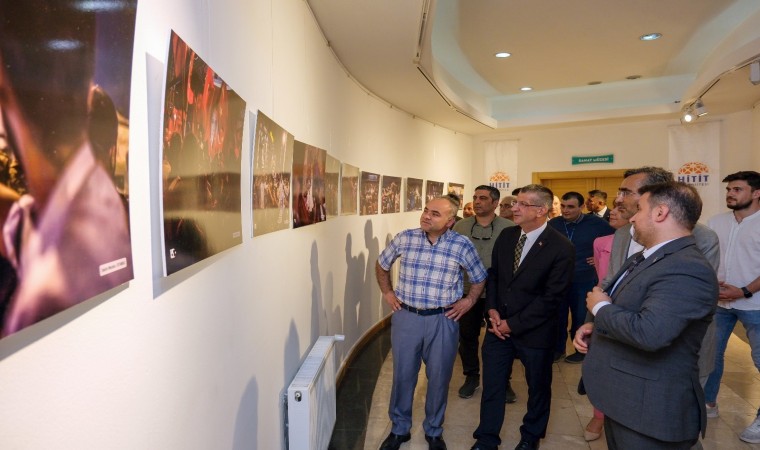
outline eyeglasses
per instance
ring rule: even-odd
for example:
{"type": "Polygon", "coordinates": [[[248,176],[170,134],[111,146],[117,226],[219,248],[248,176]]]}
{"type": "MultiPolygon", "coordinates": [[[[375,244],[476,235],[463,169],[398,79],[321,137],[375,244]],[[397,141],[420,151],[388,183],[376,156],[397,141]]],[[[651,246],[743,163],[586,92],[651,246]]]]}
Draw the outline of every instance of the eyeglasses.
{"type": "Polygon", "coordinates": [[[633,195],[637,195],[639,194],[635,192],[630,190],[619,190],[616,195],[616,197],[627,197],[633,195]]]}
{"type": "Polygon", "coordinates": [[[476,237],[473,232],[476,224],[478,224],[476,220],[471,227],[470,236],[472,239],[486,241],[490,240],[492,238],[494,229],[493,224],[493,222],[490,223],[490,235],[487,237],[476,237]]]}
{"type": "Polygon", "coordinates": [[[519,206],[520,208],[531,207],[542,207],[546,205],[541,205],[531,204],[521,201],[513,201],[509,204],[512,206],[519,206]]]}

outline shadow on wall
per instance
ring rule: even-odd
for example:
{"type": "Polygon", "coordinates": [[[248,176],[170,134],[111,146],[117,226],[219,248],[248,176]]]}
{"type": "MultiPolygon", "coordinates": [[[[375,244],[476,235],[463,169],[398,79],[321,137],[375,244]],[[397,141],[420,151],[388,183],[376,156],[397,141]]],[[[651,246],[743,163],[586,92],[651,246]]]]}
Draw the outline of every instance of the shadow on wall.
{"type": "MultiPolygon", "coordinates": [[[[353,256],[352,242],[352,235],[347,233],[345,247],[346,271],[345,286],[344,291],[343,332],[346,337],[346,342],[353,343],[359,339],[359,331],[358,312],[361,296],[364,292],[363,285],[365,268],[367,264],[364,253],[359,253],[357,256],[353,256]]],[[[340,361],[342,361],[346,358],[348,350],[351,345],[345,345],[341,347],[340,361]]]]}
{"type": "Polygon", "coordinates": [[[285,448],[286,432],[284,425],[286,421],[286,417],[287,413],[284,400],[287,396],[287,389],[298,370],[302,362],[301,353],[299,346],[299,338],[297,328],[295,322],[291,320],[288,336],[286,340],[283,354],[284,368],[283,373],[285,378],[282,384],[282,389],[279,393],[278,398],[279,415],[280,419],[279,423],[281,427],[279,431],[283,439],[283,448],[285,448]]]}
{"type": "Polygon", "coordinates": [[[380,320],[380,303],[382,299],[380,291],[377,285],[375,273],[375,265],[379,256],[379,241],[374,235],[372,222],[369,219],[365,224],[365,230],[364,234],[367,257],[365,269],[364,281],[359,299],[358,322],[359,330],[367,330],[380,320]]]}
{"type": "Polygon", "coordinates": [[[257,427],[259,422],[258,417],[258,411],[257,407],[259,398],[257,381],[253,376],[247,384],[239,405],[235,423],[233,443],[232,450],[241,450],[248,449],[257,442],[258,431],[257,427]]]}

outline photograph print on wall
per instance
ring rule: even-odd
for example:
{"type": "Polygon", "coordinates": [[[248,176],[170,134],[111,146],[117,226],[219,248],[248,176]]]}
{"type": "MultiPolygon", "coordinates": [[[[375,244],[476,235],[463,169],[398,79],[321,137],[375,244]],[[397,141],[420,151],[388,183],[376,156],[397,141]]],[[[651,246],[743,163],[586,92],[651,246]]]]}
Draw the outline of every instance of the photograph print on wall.
{"type": "Polygon", "coordinates": [[[81,1],[61,0],[40,6],[38,2],[6,2],[0,17],[0,117],[0,221],[6,240],[0,243],[0,337],[8,336],[133,279],[127,163],[129,147],[131,79],[137,0],[116,1],[110,8],[84,8],[81,1]]]}
{"type": "Polygon", "coordinates": [[[257,116],[255,138],[252,159],[253,168],[252,197],[253,235],[257,236],[276,231],[290,228],[290,197],[294,139],[292,135],[260,111],[257,116]]]}
{"type": "Polygon", "coordinates": [[[382,179],[381,209],[381,213],[385,214],[388,213],[396,213],[400,212],[401,194],[401,177],[396,177],[384,175],[382,179]]]}
{"type": "Polygon", "coordinates": [[[341,170],[341,215],[352,215],[357,214],[357,205],[359,190],[359,181],[360,171],[358,167],[343,162],[341,170]]]}
{"type": "Polygon", "coordinates": [[[325,204],[328,219],[339,216],[340,198],[341,164],[340,160],[331,156],[329,153],[326,157],[325,176],[325,204]]]}
{"type": "Polygon", "coordinates": [[[292,191],[292,219],[294,228],[326,221],[324,186],[326,155],[326,151],[295,140],[293,152],[292,191]]]}
{"type": "Polygon", "coordinates": [[[426,203],[434,199],[443,195],[443,191],[444,183],[442,182],[428,180],[426,184],[426,203]]]}
{"type": "Polygon", "coordinates": [[[162,166],[162,194],[164,275],[169,275],[216,254],[242,243],[242,222],[240,189],[242,142],[245,111],[245,102],[217,73],[174,32],[172,32],[167,67],[166,86],[163,113],[162,166]]]}
{"type": "Polygon", "coordinates": [[[406,178],[405,199],[405,211],[422,211],[423,195],[423,180],[409,177],[410,178],[406,178]]]}
{"type": "Polygon", "coordinates": [[[378,213],[380,182],[380,175],[374,173],[361,171],[360,190],[360,215],[372,215],[378,213]]]}
{"type": "Polygon", "coordinates": [[[464,186],[465,185],[456,183],[448,182],[448,194],[452,194],[457,196],[459,200],[460,210],[463,206],[464,186]]]}

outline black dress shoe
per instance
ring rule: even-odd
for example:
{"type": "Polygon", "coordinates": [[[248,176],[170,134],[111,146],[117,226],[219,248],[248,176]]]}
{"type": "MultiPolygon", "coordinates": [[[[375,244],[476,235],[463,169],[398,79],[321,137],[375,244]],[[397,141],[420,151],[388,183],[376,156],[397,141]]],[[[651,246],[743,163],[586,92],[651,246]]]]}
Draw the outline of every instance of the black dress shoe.
{"type": "Polygon", "coordinates": [[[476,443],[476,444],[472,446],[470,450],[498,450],[498,446],[490,446],[478,443],[476,443]]]}
{"type": "Polygon", "coordinates": [[[411,434],[399,435],[395,434],[391,432],[383,442],[380,447],[380,450],[398,450],[402,443],[409,441],[411,438],[411,434]]]}
{"type": "Polygon", "coordinates": [[[432,437],[425,434],[425,438],[429,446],[429,450],[447,450],[447,447],[444,440],[443,440],[442,436],[432,437]]]}
{"type": "Polygon", "coordinates": [[[533,443],[529,441],[522,439],[515,448],[515,450],[536,450],[538,449],[540,445],[538,441],[533,443]]]}

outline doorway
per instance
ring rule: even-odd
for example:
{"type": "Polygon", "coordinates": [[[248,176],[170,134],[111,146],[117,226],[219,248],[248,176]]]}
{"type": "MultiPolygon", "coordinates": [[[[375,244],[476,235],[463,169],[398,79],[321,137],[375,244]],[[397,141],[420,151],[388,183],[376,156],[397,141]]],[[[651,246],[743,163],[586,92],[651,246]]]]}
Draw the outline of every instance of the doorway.
{"type": "Polygon", "coordinates": [[[626,169],[616,169],[612,170],[573,171],[557,172],[534,172],[532,175],[532,183],[541,184],[548,187],[560,198],[565,192],[575,191],[581,193],[586,199],[589,191],[596,189],[603,191],[607,193],[607,207],[612,209],[616,194],[623,179],[626,169]]]}

